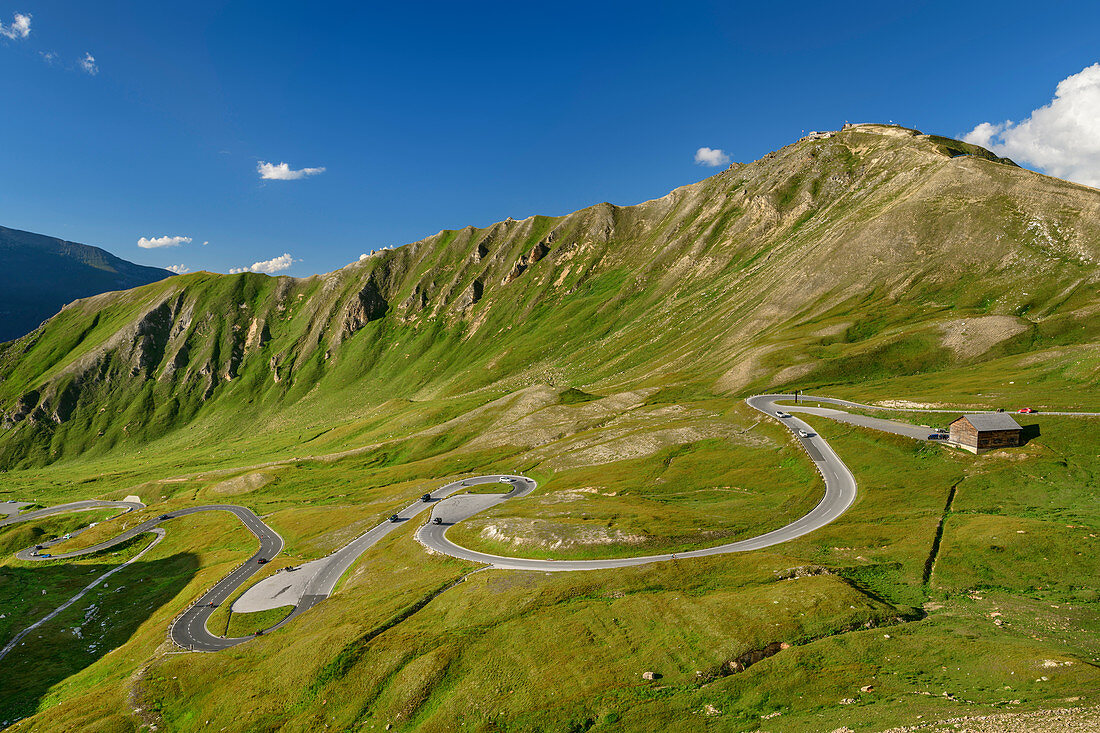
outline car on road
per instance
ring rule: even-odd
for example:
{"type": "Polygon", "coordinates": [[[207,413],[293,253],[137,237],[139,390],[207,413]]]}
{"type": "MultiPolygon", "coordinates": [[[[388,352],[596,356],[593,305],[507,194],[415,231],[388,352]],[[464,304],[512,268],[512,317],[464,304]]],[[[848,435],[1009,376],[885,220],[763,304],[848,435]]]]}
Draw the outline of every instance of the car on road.
{"type": "Polygon", "coordinates": [[[52,555],[47,553],[43,553],[39,555],[39,557],[48,558],[52,557],[52,555]]]}
{"type": "Polygon", "coordinates": [[[433,518],[433,524],[437,525],[441,525],[443,522],[442,518],[437,516],[433,518]]]}
{"type": "Polygon", "coordinates": [[[35,550],[39,550],[44,549],[44,546],[41,544],[36,544],[34,547],[35,550]]]}
{"type": "Polygon", "coordinates": [[[257,560],[258,564],[265,564],[269,561],[268,560],[267,558],[262,558],[262,557],[257,560]]]}
{"type": "Polygon", "coordinates": [[[390,523],[395,523],[399,521],[399,516],[396,514],[392,514],[389,518],[390,523]]]}
{"type": "Polygon", "coordinates": [[[426,493],[422,495],[420,500],[423,502],[430,502],[432,499],[431,495],[427,493],[426,493]]]}
{"type": "Polygon", "coordinates": [[[790,414],[782,411],[776,411],[775,414],[778,417],[783,419],[788,418],[792,417],[791,416],[790,414]]]}
{"type": "Polygon", "coordinates": [[[509,484],[513,482],[513,478],[505,476],[502,476],[498,478],[498,482],[501,483],[509,484]]]}
{"type": "Polygon", "coordinates": [[[814,434],[803,429],[799,429],[798,431],[798,435],[803,438],[807,438],[812,436],[814,434]]]}
{"type": "Polygon", "coordinates": [[[166,520],[171,518],[171,514],[161,514],[158,519],[161,520],[166,520]]]}
{"type": "Polygon", "coordinates": [[[940,432],[936,432],[928,435],[928,440],[948,440],[948,434],[940,432]]]}
{"type": "Polygon", "coordinates": [[[1018,410],[1017,411],[1018,414],[1032,414],[1037,411],[1029,407],[1025,407],[1018,410]]]}

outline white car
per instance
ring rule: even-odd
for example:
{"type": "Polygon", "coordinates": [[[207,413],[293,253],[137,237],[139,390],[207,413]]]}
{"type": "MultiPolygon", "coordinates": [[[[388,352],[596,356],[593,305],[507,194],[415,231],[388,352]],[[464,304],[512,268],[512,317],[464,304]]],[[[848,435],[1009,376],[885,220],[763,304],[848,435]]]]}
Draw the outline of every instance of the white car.
{"type": "Polygon", "coordinates": [[[800,437],[805,438],[811,437],[812,433],[806,431],[802,429],[798,429],[798,433],[800,437]]]}
{"type": "Polygon", "coordinates": [[[511,477],[503,476],[498,479],[498,483],[503,483],[508,484],[512,483],[513,479],[511,477]]]}

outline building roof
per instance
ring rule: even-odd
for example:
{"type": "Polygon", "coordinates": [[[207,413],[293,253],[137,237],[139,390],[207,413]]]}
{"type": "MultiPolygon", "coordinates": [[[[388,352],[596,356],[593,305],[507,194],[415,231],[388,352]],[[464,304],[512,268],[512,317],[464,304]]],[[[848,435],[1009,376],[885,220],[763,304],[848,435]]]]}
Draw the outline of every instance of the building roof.
{"type": "Polygon", "coordinates": [[[1007,413],[983,413],[977,414],[963,415],[960,419],[965,419],[978,431],[1021,430],[1021,426],[1007,413]]]}

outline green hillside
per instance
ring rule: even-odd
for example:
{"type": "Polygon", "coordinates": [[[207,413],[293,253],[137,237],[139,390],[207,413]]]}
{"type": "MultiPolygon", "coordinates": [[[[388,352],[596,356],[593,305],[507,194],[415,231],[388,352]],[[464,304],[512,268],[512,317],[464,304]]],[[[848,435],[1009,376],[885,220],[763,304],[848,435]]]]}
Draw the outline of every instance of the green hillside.
{"type": "MultiPolygon", "coordinates": [[[[999,715],[1023,728],[1058,708],[1100,717],[1100,442],[1096,419],[1043,415],[1052,409],[1100,411],[1100,191],[1028,172],[975,146],[898,127],[856,124],[823,139],[807,139],[634,207],[601,204],[570,214],[447,231],[310,279],[197,273],[74,302],[32,334],[0,347],[0,498],[50,503],[138,494],[149,509],[97,524],[58,549],[88,547],[145,518],[188,506],[231,502],[251,508],[286,541],[285,552],[259,575],[325,556],[424,493],[462,476],[523,471],[540,487],[455,527],[449,537],[486,551],[554,559],[629,556],[713,545],[761,533],[802,515],[821,498],[822,482],[789,433],[742,402],[752,392],[794,388],[867,402],[973,409],[1033,407],[1026,445],[979,456],[810,417],[858,480],[857,502],[833,524],[794,541],[749,553],[579,573],[500,572],[424,551],[410,521],[365,554],[342,579],[334,595],[278,631],[217,654],[183,654],[164,638],[170,620],[255,550],[255,539],[229,516],[211,512],[170,520],[164,541],[0,662],[0,726],[27,717],[15,730],[574,731],[873,731],[969,716],[999,715]]],[[[73,563],[0,561],[0,645],[106,566],[123,562],[145,544],[135,543],[73,563]]],[[[72,516],[0,529],[0,546],[17,548],[79,525],[72,516]]],[[[215,616],[220,629],[256,629],[284,611],[239,615],[224,605],[215,616]]]]}
{"type": "Polygon", "coordinates": [[[366,259],[335,272],[304,279],[199,273],[77,302],[30,336],[0,348],[0,403],[5,430],[0,438],[0,466],[27,466],[124,447],[226,434],[226,425],[263,431],[268,445],[295,445],[301,432],[359,420],[391,399],[438,402],[450,398],[490,400],[538,383],[604,393],[684,382],[714,394],[738,395],[766,387],[839,385],[954,370],[1000,358],[1014,362],[1041,351],[1051,354],[1034,383],[1050,378],[1078,386],[1079,394],[1038,393],[1043,402],[1080,405],[1097,374],[1076,364],[1097,340],[1100,193],[1028,172],[988,156],[958,154],[965,145],[891,126],[855,126],[825,140],[806,140],[632,208],[600,204],[564,217],[539,217],[447,232],[366,259]]]}

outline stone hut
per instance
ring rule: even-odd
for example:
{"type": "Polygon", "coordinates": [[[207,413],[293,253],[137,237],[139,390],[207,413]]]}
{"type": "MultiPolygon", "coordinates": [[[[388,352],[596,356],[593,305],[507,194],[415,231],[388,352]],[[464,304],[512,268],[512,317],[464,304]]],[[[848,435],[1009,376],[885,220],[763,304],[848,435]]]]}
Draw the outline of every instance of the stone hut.
{"type": "Polygon", "coordinates": [[[1022,427],[1007,413],[982,413],[984,414],[963,415],[949,424],[949,438],[951,442],[976,454],[1002,447],[1015,447],[1020,445],[1022,427]]]}

